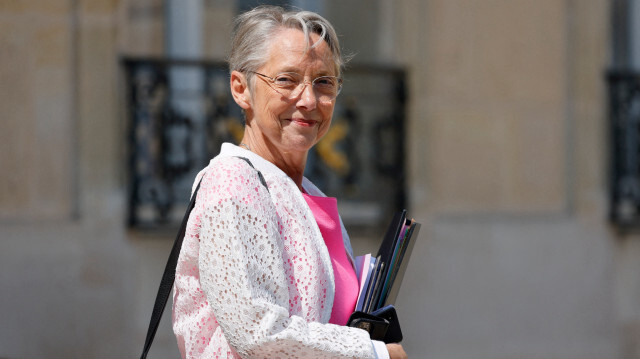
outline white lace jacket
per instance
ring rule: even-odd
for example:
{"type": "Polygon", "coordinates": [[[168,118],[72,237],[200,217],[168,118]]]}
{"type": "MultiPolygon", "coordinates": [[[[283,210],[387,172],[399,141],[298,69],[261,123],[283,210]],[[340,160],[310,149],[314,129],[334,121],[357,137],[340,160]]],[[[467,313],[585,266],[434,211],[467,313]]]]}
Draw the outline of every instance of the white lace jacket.
{"type": "MultiPolygon", "coordinates": [[[[176,271],[173,311],[173,326],[183,358],[376,358],[376,350],[387,357],[383,342],[371,342],[366,331],[327,323],[330,317],[334,298],[334,279],[329,254],[312,213],[294,182],[274,165],[251,152],[230,144],[223,144],[221,153],[196,177],[196,183],[202,178],[195,206],[190,216],[176,271]],[[264,175],[268,189],[261,184],[256,169],[264,175]],[[248,158],[256,168],[251,167],[237,156],[248,158]]],[[[311,195],[323,195],[306,177],[302,185],[311,195]]],[[[351,250],[344,226],[345,249],[351,250]]]]}

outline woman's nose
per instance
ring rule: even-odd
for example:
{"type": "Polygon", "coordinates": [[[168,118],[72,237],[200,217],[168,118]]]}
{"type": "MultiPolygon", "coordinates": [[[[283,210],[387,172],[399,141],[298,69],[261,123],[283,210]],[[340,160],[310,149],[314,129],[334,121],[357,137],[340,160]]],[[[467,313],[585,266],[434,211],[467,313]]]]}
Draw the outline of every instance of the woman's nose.
{"type": "Polygon", "coordinates": [[[309,111],[315,109],[317,102],[317,98],[312,85],[310,82],[305,81],[300,85],[304,87],[298,97],[296,104],[297,107],[301,107],[309,111]]]}

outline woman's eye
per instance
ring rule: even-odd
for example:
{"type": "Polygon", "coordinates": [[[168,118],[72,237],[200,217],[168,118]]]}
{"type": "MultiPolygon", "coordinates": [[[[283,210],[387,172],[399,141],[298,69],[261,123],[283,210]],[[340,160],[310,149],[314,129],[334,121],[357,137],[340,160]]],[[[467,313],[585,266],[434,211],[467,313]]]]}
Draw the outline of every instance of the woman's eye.
{"type": "Polygon", "coordinates": [[[319,77],[313,82],[317,85],[315,86],[330,87],[336,86],[335,85],[335,80],[329,77],[319,77]]]}
{"type": "Polygon", "coordinates": [[[293,85],[297,83],[295,79],[291,76],[287,75],[280,75],[275,77],[274,82],[277,85],[285,86],[289,85],[293,85]]]}

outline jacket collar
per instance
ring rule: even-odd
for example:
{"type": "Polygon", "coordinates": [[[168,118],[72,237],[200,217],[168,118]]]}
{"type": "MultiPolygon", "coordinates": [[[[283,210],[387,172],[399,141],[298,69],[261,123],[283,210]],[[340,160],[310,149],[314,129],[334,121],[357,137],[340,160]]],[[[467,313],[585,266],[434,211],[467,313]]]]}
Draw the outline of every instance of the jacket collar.
{"type": "MultiPolygon", "coordinates": [[[[266,160],[257,154],[244,148],[235,145],[231,143],[223,143],[221,149],[220,156],[231,157],[236,156],[248,158],[256,169],[264,173],[274,174],[278,176],[283,176],[292,181],[284,172],[271,162],[266,160]]],[[[326,196],[323,192],[314,185],[310,180],[303,176],[302,187],[308,194],[316,196],[326,196]]],[[[355,266],[353,252],[347,232],[341,219],[340,220],[341,227],[346,250],[351,263],[355,266]]],[[[301,194],[299,194],[300,200],[304,201],[301,194]]]]}
{"type": "MultiPolygon", "coordinates": [[[[288,177],[284,172],[271,162],[266,160],[257,154],[239,146],[229,143],[223,143],[221,149],[220,155],[225,156],[237,156],[244,157],[250,160],[254,167],[261,172],[285,176],[288,177]]],[[[312,182],[305,177],[303,177],[302,186],[307,193],[316,196],[326,196],[323,192],[316,187],[312,182]]]]}

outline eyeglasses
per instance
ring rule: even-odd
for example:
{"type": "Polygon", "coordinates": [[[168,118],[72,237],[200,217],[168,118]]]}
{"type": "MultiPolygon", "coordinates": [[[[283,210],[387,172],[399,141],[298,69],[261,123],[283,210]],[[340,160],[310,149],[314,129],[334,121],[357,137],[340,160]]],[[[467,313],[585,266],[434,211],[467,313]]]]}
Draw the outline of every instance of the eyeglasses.
{"type": "Polygon", "coordinates": [[[284,72],[272,77],[253,71],[248,71],[259,76],[271,84],[273,89],[288,99],[295,99],[301,95],[307,83],[311,83],[313,90],[317,97],[318,101],[327,103],[331,102],[337,97],[341,90],[343,79],[333,76],[321,76],[316,78],[311,81],[305,81],[301,74],[290,72],[284,72]]]}

